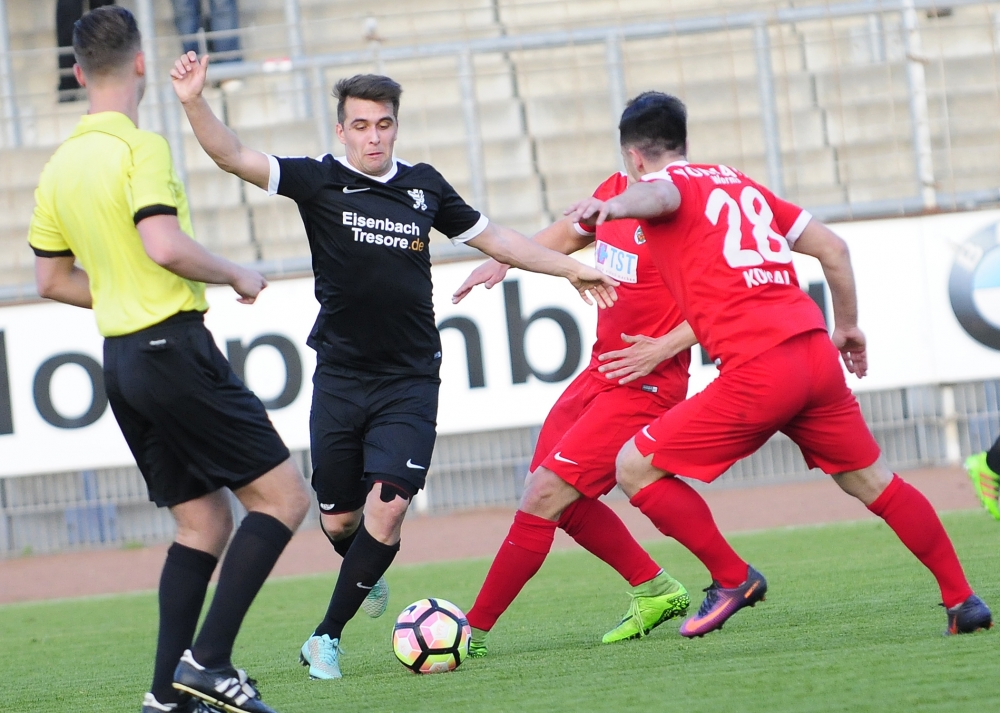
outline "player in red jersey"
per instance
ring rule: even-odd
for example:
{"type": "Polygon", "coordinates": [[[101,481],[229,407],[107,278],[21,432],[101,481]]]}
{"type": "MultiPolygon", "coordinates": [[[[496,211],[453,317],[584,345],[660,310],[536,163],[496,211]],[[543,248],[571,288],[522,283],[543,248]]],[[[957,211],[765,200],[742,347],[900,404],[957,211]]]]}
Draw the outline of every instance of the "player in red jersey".
{"type": "MultiPolygon", "coordinates": [[[[663,533],[681,540],[712,529],[711,517],[703,502],[675,473],[710,483],[736,461],[758,450],[777,430],[785,433],[800,447],[809,466],[823,468],[846,493],[855,496],[884,521],[937,579],[948,615],[947,633],[965,633],[992,626],[991,612],[970,588],[948,536],[927,498],[890,471],[847,385],[838,358],[838,349],[848,370],[860,378],[867,372],[865,337],[857,325],[857,300],[847,244],[821,223],[741,173],[725,166],[688,164],[686,160],[686,109],[676,97],[649,91],[630,102],[619,125],[625,165],[635,184],[610,200],[586,199],[567,211],[571,219],[598,226],[615,219],[639,219],[656,266],[701,343],[720,366],[720,376],[704,390],[641,429],[618,453],[616,480],[632,501],[663,533]],[[819,259],[831,291],[836,327],[828,338],[822,313],[800,288],[790,259],[793,250],[819,259]]],[[[705,563],[714,579],[697,614],[683,623],[680,634],[697,637],[720,627],[736,611],[762,600],[767,586],[765,578],[728,548],[718,548],[705,563]]]]}
{"type": "MultiPolygon", "coordinates": [[[[653,264],[637,221],[619,221],[599,226],[595,232],[563,219],[534,236],[537,243],[568,255],[594,242],[597,268],[619,282],[617,303],[598,315],[597,336],[589,366],[570,384],[550,412],[540,432],[520,506],[512,526],[493,563],[468,618],[473,630],[472,656],[486,655],[486,635],[530,578],[536,573],[551,547],[556,526],[561,527],[580,544],[617,570],[632,586],[632,605],[620,624],[603,637],[606,643],[644,636],[659,623],[685,612],[691,600],[683,586],[664,572],[637,543],[613,511],[597,499],[615,487],[615,455],[628,438],[647,423],[685,398],[693,336],[653,264]]],[[[463,299],[476,284],[492,287],[503,280],[508,267],[492,260],[476,269],[455,294],[454,302],[463,299]]],[[[606,180],[593,194],[600,199],[613,197],[628,188],[628,176],[618,173],[606,180]]]]}

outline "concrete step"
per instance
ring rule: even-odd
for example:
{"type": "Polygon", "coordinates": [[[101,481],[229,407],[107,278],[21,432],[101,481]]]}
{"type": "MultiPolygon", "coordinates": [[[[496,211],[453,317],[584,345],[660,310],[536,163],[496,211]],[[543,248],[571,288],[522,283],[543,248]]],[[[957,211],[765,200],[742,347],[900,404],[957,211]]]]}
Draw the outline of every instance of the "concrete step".
{"type": "Polygon", "coordinates": [[[34,254],[27,242],[27,228],[20,226],[0,226],[0,285],[10,285],[33,284],[34,280],[34,254]]]}
{"type": "Polygon", "coordinates": [[[51,157],[54,149],[44,148],[0,149],[0,192],[13,188],[34,188],[45,165],[51,157]]]}
{"type": "Polygon", "coordinates": [[[31,220],[35,206],[34,193],[34,188],[22,187],[0,191],[0,227],[15,228],[23,229],[26,236],[27,228],[31,220]]]}
{"type": "Polygon", "coordinates": [[[229,207],[208,208],[192,210],[192,222],[197,240],[208,249],[225,254],[229,250],[251,245],[251,234],[248,208],[244,206],[233,206],[229,207]]]}
{"type": "MultiPolygon", "coordinates": [[[[278,156],[310,156],[315,157],[325,152],[320,147],[313,122],[294,121],[280,123],[270,126],[247,128],[240,128],[235,131],[244,145],[255,150],[278,156]]],[[[211,169],[222,172],[198,143],[186,121],[182,119],[184,128],[185,158],[188,171],[211,169]]]]}
{"type": "Polygon", "coordinates": [[[908,99],[908,90],[905,63],[895,62],[873,66],[844,66],[828,72],[817,72],[815,76],[817,101],[819,106],[833,110],[841,106],[847,106],[875,99],[886,102],[891,101],[906,109],[908,99]]]}
{"type": "Polygon", "coordinates": [[[288,198],[276,196],[270,198],[267,204],[254,205],[251,210],[255,236],[264,249],[266,259],[284,257],[308,255],[309,251],[304,228],[296,204],[288,198]],[[298,251],[291,254],[271,255],[272,247],[282,253],[282,245],[296,245],[298,251]]]}

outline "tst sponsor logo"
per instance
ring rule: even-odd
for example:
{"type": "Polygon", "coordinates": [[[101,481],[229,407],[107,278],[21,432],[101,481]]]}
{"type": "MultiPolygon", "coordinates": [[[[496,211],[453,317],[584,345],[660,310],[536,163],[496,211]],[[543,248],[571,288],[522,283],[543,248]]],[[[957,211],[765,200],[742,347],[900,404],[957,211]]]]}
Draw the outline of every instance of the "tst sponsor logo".
{"type": "MultiPolygon", "coordinates": [[[[633,284],[637,282],[638,258],[636,254],[622,250],[602,241],[598,240],[595,246],[595,263],[598,270],[619,281],[633,284]]],[[[638,233],[642,229],[636,229],[638,233]]]]}

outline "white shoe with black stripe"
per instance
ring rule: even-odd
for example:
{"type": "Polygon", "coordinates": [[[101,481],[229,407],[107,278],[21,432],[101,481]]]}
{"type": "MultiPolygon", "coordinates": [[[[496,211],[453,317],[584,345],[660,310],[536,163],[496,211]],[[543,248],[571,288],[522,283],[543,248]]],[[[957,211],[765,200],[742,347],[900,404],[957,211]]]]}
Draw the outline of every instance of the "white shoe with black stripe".
{"type": "Polygon", "coordinates": [[[194,658],[190,650],[186,650],[175,670],[173,687],[227,713],[278,713],[261,701],[259,692],[255,688],[257,682],[247,676],[245,671],[227,667],[216,669],[209,669],[199,664],[194,658]]]}

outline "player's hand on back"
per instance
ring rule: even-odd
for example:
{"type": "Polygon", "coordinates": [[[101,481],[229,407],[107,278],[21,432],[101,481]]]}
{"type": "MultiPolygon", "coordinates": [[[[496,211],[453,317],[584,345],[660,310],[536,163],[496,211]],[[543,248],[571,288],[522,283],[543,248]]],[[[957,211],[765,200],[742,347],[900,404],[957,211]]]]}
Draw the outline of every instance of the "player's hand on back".
{"type": "Polygon", "coordinates": [[[588,304],[593,304],[592,297],[600,308],[607,308],[612,306],[617,299],[617,294],[615,290],[619,283],[594,268],[581,264],[575,274],[567,277],[580,294],[583,300],[588,304]]]}
{"type": "Polygon", "coordinates": [[[847,370],[859,378],[863,378],[867,372],[866,338],[863,332],[857,326],[848,328],[835,327],[831,339],[840,352],[847,370]]]}
{"type": "Polygon", "coordinates": [[[260,273],[239,266],[230,284],[233,289],[240,295],[238,302],[245,304],[253,304],[258,295],[268,284],[266,279],[260,273]]]}
{"type": "Polygon", "coordinates": [[[208,54],[199,59],[195,52],[189,51],[176,60],[174,66],[170,72],[173,88],[180,101],[184,104],[201,95],[205,84],[209,59],[208,54]]]}
{"type": "Polygon", "coordinates": [[[475,269],[455,292],[452,297],[453,304],[457,304],[468,295],[476,285],[482,284],[488,289],[502,282],[510,266],[493,259],[489,259],[475,269]]]}
{"type": "Polygon", "coordinates": [[[617,380],[618,384],[623,385],[648,375],[663,361],[670,356],[665,353],[663,344],[659,340],[643,335],[632,336],[623,333],[620,339],[630,345],[623,349],[606,352],[599,355],[598,360],[603,363],[597,370],[602,373],[610,380],[617,380]]]}

